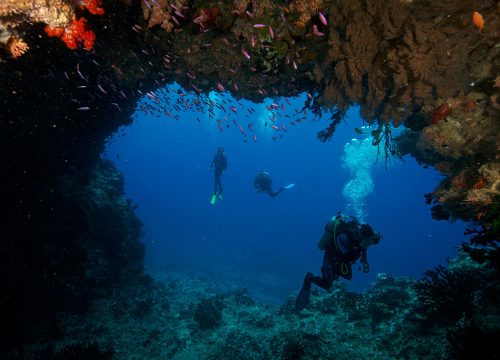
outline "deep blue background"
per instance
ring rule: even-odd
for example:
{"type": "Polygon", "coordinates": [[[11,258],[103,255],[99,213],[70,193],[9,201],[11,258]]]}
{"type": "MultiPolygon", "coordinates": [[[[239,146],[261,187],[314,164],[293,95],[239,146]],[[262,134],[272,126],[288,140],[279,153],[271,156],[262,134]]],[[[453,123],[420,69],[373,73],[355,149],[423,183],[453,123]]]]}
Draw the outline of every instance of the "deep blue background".
{"type": "MultiPolygon", "coordinates": [[[[215,118],[229,117],[221,133],[214,119],[209,119],[206,112],[181,111],[168,107],[170,113],[179,115],[179,120],[137,110],[135,123],[121,130],[110,140],[104,156],[114,161],[125,177],[126,195],[139,205],[136,212],[145,224],[146,268],[151,271],[160,269],[215,276],[236,286],[249,288],[253,295],[261,301],[281,303],[298,289],[307,270],[319,274],[323,254],[315,247],[327,220],[338,212],[346,210],[346,200],[342,194],[343,187],[350,177],[342,162],[345,144],[355,137],[364,138],[353,130],[363,124],[356,107],[350,111],[344,123],[339,126],[332,141],[323,144],[317,140],[316,133],[328,125],[329,113],[313,123],[310,113],[306,122],[293,127],[283,114],[297,115],[294,109],[301,110],[305,100],[304,96],[291,100],[293,107],[278,99],[272,100],[278,104],[284,103],[286,110],[275,122],[278,128],[283,121],[288,131],[274,130],[262,124],[269,116],[264,104],[252,104],[240,100],[237,116],[226,108],[227,113],[220,110],[215,118]],[[225,147],[229,165],[223,176],[224,198],[211,207],[210,198],[213,187],[213,173],[208,171],[215,149],[219,146],[225,147]],[[273,188],[295,182],[296,187],[273,198],[255,192],[252,183],[258,170],[267,170],[273,176],[273,188]],[[247,126],[252,121],[258,141],[254,142],[247,126]],[[250,134],[245,137],[233,123],[233,118],[250,134]],[[246,117],[245,106],[254,106],[255,114],[246,117]],[[282,134],[283,138],[273,141],[271,137],[282,134]]],[[[394,163],[385,170],[382,159],[373,171],[374,191],[366,197],[367,222],[384,235],[380,244],[367,250],[371,273],[365,274],[355,266],[353,280],[347,285],[354,290],[363,290],[381,273],[420,278],[425,270],[446,262],[446,258],[456,255],[456,246],[467,239],[463,236],[464,224],[432,221],[429,207],[424,202],[424,194],[432,191],[442,177],[434,170],[421,168],[411,157],[405,157],[404,162],[394,163]]],[[[179,98],[175,93],[170,93],[169,99],[179,98]]],[[[156,106],[155,102],[148,99],[144,102],[156,106]]]]}

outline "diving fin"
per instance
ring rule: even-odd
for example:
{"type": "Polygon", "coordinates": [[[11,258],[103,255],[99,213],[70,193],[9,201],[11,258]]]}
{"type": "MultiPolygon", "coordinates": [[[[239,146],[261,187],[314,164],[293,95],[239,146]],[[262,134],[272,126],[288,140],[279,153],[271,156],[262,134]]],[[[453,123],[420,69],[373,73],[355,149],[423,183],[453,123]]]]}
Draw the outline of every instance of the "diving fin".
{"type": "Polygon", "coordinates": [[[292,183],[293,184],[291,184],[284,186],[283,185],[283,189],[290,189],[294,187],[296,185],[292,183]]]}
{"type": "Polygon", "coordinates": [[[310,279],[306,278],[308,277],[307,275],[303,285],[296,298],[295,307],[297,311],[301,311],[304,308],[309,304],[311,289],[311,283],[310,279]]]}
{"type": "Polygon", "coordinates": [[[211,205],[214,205],[216,201],[217,197],[215,193],[211,196],[211,202],[210,200],[211,205]]]}
{"type": "Polygon", "coordinates": [[[218,194],[219,199],[221,199],[222,201],[223,198],[221,193],[218,194]]]}

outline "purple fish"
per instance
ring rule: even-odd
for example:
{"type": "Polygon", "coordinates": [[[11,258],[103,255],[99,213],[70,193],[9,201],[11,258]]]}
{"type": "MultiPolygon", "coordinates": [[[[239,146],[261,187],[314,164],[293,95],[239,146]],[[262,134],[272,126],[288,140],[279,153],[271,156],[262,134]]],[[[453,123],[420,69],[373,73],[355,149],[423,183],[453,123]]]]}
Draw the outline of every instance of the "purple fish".
{"type": "Polygon", "coordinates": [[[319,18],[322,24],[326,26],[328,23],[326,18],[322,12],[319,12],[319,18]]]}

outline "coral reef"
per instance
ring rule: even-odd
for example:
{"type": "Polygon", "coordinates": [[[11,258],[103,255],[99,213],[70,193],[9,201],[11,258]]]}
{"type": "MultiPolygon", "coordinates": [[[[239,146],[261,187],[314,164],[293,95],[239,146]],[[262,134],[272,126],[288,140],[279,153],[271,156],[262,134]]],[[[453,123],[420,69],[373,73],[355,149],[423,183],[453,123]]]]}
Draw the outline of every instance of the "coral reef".
{"type": "MultiPolygon", "coordinates": [[[[499,288],[492,279],[499,273],[488,272],[484,278],[477,271],[476,276],[481,282],[469,282],[470,278],[460,278],[471,265],[475,270],[486,271],[485,265],[480,268],[464,253],[439,274],[449,274],[429,283],[426,277],[419,282],[382,273],[366,293],[354,293],[347,291],[343,283],[336,283],[331,292],[314,291],[309,308],[300,312],[284,310],[288,306],[293,309],[293,296],[280,308],[251,301],[241,301],[241,291],[213,282],[210,278],[191,277],[175,272],[155,274],[156,281],[148,284],[140,283],[123,287],[108,297],[96,300],[85,318],[66,315],[59,318],[62,336],[52,340],[54,350],[65,351],[74,344],[86,344],[96,337],[114,349],[116,358],[219,359],[223,360],[240,359],[254,360],[311,359],[325,358],[348,359],[359,357],[376,359],[423,358],[466,358],[473,350],[471,340],[478,340],[484,349],[492,358],[498,354],[493,334],[498,334],[499,314],[497,305],[499,288]],[[224,298],[221,317],[225,320],[209,328],[200,329],[191,312],[201,303],[207,309],[224,298]],[[260,314],[260,318],[274,318],[274,322],[263,327],[254,322],[248,322],[250,314],[260,314]],[[446,299],[465,287],[469,289],[465,296],[444,308],[446,299]],[[149,312],[142,318],[135,317],[135,308],[147,300],[149,312]],[[110,307],[123,309],[119,314],[109,311],[110,307]],[[201,296],[201,301],[194,305],[191,298],[201,296]]],[[[34,358],[46,349],[44,342],[23,349],[21,355],[34,358]]]]}
{"type": "Polygon", "coordinates": [[[295,12],[299,14],[298,22],[299,21],[304,24],[307,24],[312,17],[318,14],[318,13],[323,7],[325,1],[321,0],[306,1],[300,0],[293,0],[289,5],[290,12],[295,12]]]}
{"type": "Polygon", "coordinates": [[[54,27],[66,27],[75,17],[74,6],[74,2],[69,0],[5,0],[0,6],[0,18],[3,26],[16,27],[25,21],[29,21],[34,23],[41,22],[54,27]]]}
{"type": "MultiPolygon", "coordinates": [[[[83,42],[85,49],[90,50],[94,47],[95,35],[89,26],[86,19],[82,17],[78,18],[77,13],[81,13],[85,8],[91,15],[103,15],[102,0],[87,0],[80,3],[72,0],[23,0],[19,1],[15,0],[8,0],[0,5],[0,31],[3,35],[0,39],[0,45],[2,38],[10,36],[7,45],[14,59],[20,56],[13,53],[10,47],[12,43],[12,39],[16,39],[20,32],[19,28],[26,23],[44,23],[47,25],[45,31],[49,36],[53,36],[60,37],[70,49],[76,49],[79,42],[83,42]]],[[[25,43],[17,41],[22,54],[30,48],[25,43]]]]}
{"type": "Polygon", "coordinates": [[[440,103],[436,107],[424,106],[421,111],[420,123],[425,125],[409,122],[407,126],[421,132],[407,132],[401,136],[401,140],[396,140],[401,154],[411,153],[420,163],[433,166],[447,177],[434,191],[428,199],[429,204],[439,207],[440,211],[435,213],[436,218],[443,219],[449,218],[480,221],[486,210],[493,203],[493,199],[500,194],[500,164],[499,160],[500,126],[496,115],[488,111],[488,99],[486,94],[478,92],[472,92],[467,95],[461,95],[440,103]],[[446,212],[450,216],[440,216],[446,212]]]}
{"type": "MultiPolygon", "coordinates": [[[[393,1],[389,3],[354,1],[342,6],[331,6],[328,10],[330,21],[336,24],[328,39],[331,50],[319,61],[315,63],[314,74],[317,81],[324,90],[322,98],[318,99],[322,104],[338,107],[342,110],[352,103],[361,102],[363,118],[371,121],[380,120],[393,122],[398,125],[420,105],[433,103],[437,97],[455,96],[459,90],[467,90],[467,84],[463,80],[463,74],[467,73],[468,67],[464,67],[465,63],[459,63],[464,56],[479,46],[484,46],[485,59],[471,58],[469,63],[476,62],[476,66],[483,66],[486,62],[486,58],[494,58],[497,51],[493,45],[498,35],[495,31],[485,37],[479,44],[475,43],[479,34],[472,32],[457,31],[454,36],[451,30],[455,25],[451,20],[435,15],[434,24],[430,24],[428,14],[443,11],[441,5],[425,4],[435,10],[428,13],[415,10],[425,5],[421,2],[411,2],[393,1]],[[361,11],[366,7],[367,11],[361,11]]],[[[451,13],[461,19],[465,8],[457,4],[449,4],[451,13]]],[[[488,10],[493,13],[496,9],[492,7],[488,10]]]]}
{"type": "Polygon", "coordinates": [[[478,345],[490,357],[498,356],[498,351],[491,340],[500,330],[498,312],[491,307],[492,302],[498,301],[500,294],[500,287],[498,283],[499,267],[488,264],[492,259],[484,260],[480,263],[474,260],[470,255],[470,248],[461,251],[458,257],[449,262],[448,268],[440,267],[427,271],[423,279],[415,284],[418,299],[416,307],[417,311],[416,322],[420,324],[420,330],[425,332],[434,327],[441,325],[447,329],[448,348],[449,358],[455,358],[464,359],[470,357],[476,351],[478,345]]]}
{"type": "Polygon", "coordinates": [[[372,327],[375,328],[380,324],[386,321],[399,318],[401,321],[408,315],[408,311],[411,307],[414,296],[412,288],[413,284],[412,281],[404,278],[397,279],[390,275],[386,274],[379,274],[376,285],[371,288],[367,293],[369,303],[367,311],[372,320],[372,327]]]}

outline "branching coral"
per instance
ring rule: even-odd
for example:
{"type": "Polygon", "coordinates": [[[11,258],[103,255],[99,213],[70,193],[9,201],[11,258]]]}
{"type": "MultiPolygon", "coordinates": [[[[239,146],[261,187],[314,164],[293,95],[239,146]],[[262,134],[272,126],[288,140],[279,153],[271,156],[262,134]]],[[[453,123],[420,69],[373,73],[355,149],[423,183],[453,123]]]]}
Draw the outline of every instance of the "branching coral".
{"type": "Polygon", "coordinates": [[[345,115],[345,113],[341,111],[335,111],[332,116],[331,122],[329,126],[325,129],[317,133],[317,137],[321,142],[325,142],[331,140],[336,129],[336,126],[344,119],[345,115]]]}
{"type": "Polygon", "coordinates": [[[421,306],[420,311],[425,319],[434,323],[443,323],[452,324],[459,320],[464,313],[470,317],[473,312],[474,289],[476,288],[477,278],[473,272],[461,271],[456,271],[452,272],[442,266],[439,266],[434,269],[426,271],[423,277],[415,286],[421,306]]]}
{"type": "MultiPolygon", "coordinates": [[[[487,263],[493,258],[486,259],[483,257],[478,263],[472,256],[479,260],[475,250],[470,247],[465,247],[464,251],[460,250],[457,258],[450,261],[447,268],[440,266],[426,272],[423,278],[414,285],[419,300],[415,309],[416,320],[421,323],[423,331],[428,332],[430,328],[439,326],[447,329],[450,352],[454,358],[469,358],[466,354],[472,350],[469,344],[463,342],[464,338],[477,336],[481,334],[487,336],[483,340],[482,345],[488,348],[487,353],[496,347],[496,343],[486,334],[498,333],[498,311],[496,306],[500,292],[498,284],[498,267],[493,267],[487,263]]],[[[498,251],[496,255],[498,262],[498,251]]]]}

